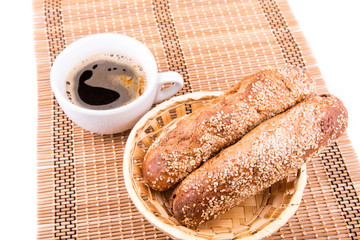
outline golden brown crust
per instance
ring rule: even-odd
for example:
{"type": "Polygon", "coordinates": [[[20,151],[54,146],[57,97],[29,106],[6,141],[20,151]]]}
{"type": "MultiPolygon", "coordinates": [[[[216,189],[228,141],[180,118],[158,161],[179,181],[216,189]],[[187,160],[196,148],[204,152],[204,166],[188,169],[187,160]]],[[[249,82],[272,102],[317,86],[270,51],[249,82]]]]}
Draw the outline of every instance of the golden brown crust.
{"type": "Polygon", "coordinates": [[[209,159],[222,149],[232,144],[262,122],[282,112],[311,95],[315,93],[315,84],[307,71],[294,67],[285,67],[283,68],[269,68],[261,70],[254,74],[245,77],[231,89],[223,95],[194,113],[184,117],[166,129],[148,150],[143,163],[143,176],[150,187],[156,190],[164,191],[170,188],[183,179],[203,162],[209,159]]]}
{"type": "Polygon", "coordinates": [[[217,155],[209,160],[183,180],[171,195],[170,200],[171,211],[180,223],[192,228],[223,213],[247,198],[260,192],[295,171],[312,156],[342,134],[347,126],[347,112],[341,101],[335,97],[330,95],[312,96],[284,113],[264,122],[247,134],[237,143],[223,150],[217,155]]]}

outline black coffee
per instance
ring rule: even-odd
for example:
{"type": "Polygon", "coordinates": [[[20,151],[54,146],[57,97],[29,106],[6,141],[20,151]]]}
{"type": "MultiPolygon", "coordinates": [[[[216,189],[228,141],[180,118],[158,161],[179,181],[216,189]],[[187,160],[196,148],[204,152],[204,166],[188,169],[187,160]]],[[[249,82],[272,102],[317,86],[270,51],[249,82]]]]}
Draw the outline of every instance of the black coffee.
{"type": "Polygon", "coordinates": [[[68,75],[65,83],[66,95],[70,101],[79,106],[91,109],[103,110],[115,108],[128,104],[137,98],[143,93],[145,86],[145,74],[141,65],[129,57],[120,54],[112,53],[101,53],[92,56],[84,60],[73,68],[73,70],[68,75]]]}

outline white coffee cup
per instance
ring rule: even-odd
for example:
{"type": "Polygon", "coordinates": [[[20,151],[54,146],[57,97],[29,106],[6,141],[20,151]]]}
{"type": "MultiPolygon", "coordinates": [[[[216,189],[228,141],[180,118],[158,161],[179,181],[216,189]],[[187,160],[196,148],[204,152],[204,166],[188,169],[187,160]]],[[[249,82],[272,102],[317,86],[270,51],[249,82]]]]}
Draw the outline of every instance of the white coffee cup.
{"type": "Polygon", "coordinates": [[[112,33],[101,33],[88,36],[78,40],[66,47],[57,57],[53,64],[50,75],[51,87],[59,104],[67,116],[74,122],[81,127],[91,132],[103,134],[110,134],[122,132],[130,128],[151,108],[152,104],[160,102],[172,96],[182,89],[183,85],[183,78],[179,73],[173,72],[164,72],[158,73],[156,62],[154,57],[148,48],[138,41],[134,39],[124,35],[112,33]],[[78,63],[86,58],[99,53],[112,51],[123,54],[130,57],[140,63],[145,72],[146,86],[142,95],[128,104],[120,107],[107,110],[95,110],[81,107],[72,103],[66,95],[65,85],[65,81],[68,74],[78,63]],[[160,90],[163,84],[172,83],[174,84],[164,90],[160,90]]]}

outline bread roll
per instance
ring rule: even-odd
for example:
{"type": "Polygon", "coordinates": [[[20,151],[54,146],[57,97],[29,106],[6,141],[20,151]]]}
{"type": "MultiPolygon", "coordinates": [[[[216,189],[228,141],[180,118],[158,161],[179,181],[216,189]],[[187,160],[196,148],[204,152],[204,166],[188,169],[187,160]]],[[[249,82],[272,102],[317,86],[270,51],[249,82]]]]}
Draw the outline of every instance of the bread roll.
{"type": "Polygon", "coordinates": [[[289,174],[294,172],[312,156],[342,134],[347,126],[347,112],[341,101],[332,95],[316,95],[298,104],[289,110],[275,117],[264,122],[247,134],[237,143],[223,150],[192,173],[178,185],[170,197],[170,207],[175,217],[181,224],[194,228],[203,222],[211,219],[228,210],[248,198],[266,189],[276,182],[284,178],[289,174]]]}
{"type": "Polygon", "coordinates": [[[244,78],[230,90],[214,101],[204,106],[199,110],[176,121],[164,131],[148,150],[143,163],[143,177],[151,188],[161,191],[167,190],[183,179],[203,162],[207,160],[222,149],[234,143],[260,123],[286,110],[315,92],[315,84],[307,71],[295,67],[286,67],[282,68],[267,68],[244,78]]]}

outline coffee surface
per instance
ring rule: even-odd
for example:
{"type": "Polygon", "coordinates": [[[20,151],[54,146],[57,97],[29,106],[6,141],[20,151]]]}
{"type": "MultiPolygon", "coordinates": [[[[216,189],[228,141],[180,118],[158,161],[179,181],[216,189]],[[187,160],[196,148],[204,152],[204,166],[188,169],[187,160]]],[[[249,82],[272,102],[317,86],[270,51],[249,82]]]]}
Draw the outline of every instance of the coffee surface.
{"type": "Polygon", "coordinates": [[[84,60],[73,68],[73,69],[68,75],[65,82],[66,95],[70,101],[79,106],[91,109],[102,110],[116,108],[128,104],[137,98],[143,93],[145,86],[145,74],[141,65],[129,57],[120,54],[112,53],[101,53],[92,56],[84,60]]]}

